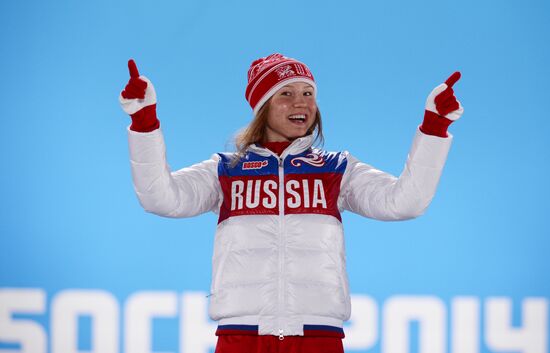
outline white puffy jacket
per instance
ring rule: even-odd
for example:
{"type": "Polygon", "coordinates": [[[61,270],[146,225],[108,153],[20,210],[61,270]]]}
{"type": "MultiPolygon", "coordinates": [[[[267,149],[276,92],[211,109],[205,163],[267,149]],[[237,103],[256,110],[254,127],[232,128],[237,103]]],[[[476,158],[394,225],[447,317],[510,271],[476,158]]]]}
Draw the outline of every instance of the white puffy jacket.
{"type": "Polygon", "coordinates": [[[313,137],[308,136],[295,140],[280,157],[265,148],[252,145],[243,159],[232,168],[230,154],[217,154],[207,161],[173,172],[167,166],[162,132],[158,129],[149,133],[128,132],[133,180],[138,197],[145,210],[165,217],[190,217],[212,210],[220,215],[215,240],[209,314],[212,319],[219,321],[218,333],[247,331],[265,335],[302,335],[321,331],[343,335],[342,323],[350,317],[350,300],[346,270],[343,231],[339,212],[348,210],[370,218],[385,220],[401,220],[417,217],[424,212],[434,195],[452,139],[426,135],[417,130],[404,170],[398,179],[359,161],[346,152],[331,153],[311,148],[313,137]]]}

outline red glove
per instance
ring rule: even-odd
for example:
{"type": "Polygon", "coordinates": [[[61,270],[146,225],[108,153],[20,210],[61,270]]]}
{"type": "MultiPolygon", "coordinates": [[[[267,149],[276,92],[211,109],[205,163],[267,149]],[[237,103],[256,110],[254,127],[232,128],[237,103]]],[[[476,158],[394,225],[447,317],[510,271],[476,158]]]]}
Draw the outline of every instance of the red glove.
{"type": "Polygon", "coordinates": [[[461,75],[458,71],[450,76],[444,83],[436,87],[429,95],[426,102],[424,120],[420,128],[421,131],[426,134],[442,137],[448,137],[447,130],[449,125],[454,121],[460,118],[464,110],[462,106],[455,96],[452,86],[460,79],[461,75]]]}
{"type": "Polygon", "coordinates": [[[156,115],[156,93],[152,84],[145,76],[140,76],[134,60],[130,59],[128,65],[130,76],[128,83],[120,95],[119,99],[122,109],[131,116],[132,122],[130,129],[137,132],[150,132],[159,128],[160,123],[156,115]]]}

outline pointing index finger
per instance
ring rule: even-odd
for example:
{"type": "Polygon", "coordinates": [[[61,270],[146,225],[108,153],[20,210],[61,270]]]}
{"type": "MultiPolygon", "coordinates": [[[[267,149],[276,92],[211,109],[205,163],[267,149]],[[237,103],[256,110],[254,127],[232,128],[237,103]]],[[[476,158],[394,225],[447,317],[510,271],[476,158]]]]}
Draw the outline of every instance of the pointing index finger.
{"type": "Polygon", "coordinates": [[[448,87],[453,87],[453,86],[461,77],[461,73],[458,71],[454,72],[445,82],[446,83],[448,87]]]}
{"type": "Polygon", "coordinates": [[[131,78],[139,78],[139,72],[136,64],[134,60],[132,59],[131,58],[128,62],[128,66],[129,72],[131,78]]]}

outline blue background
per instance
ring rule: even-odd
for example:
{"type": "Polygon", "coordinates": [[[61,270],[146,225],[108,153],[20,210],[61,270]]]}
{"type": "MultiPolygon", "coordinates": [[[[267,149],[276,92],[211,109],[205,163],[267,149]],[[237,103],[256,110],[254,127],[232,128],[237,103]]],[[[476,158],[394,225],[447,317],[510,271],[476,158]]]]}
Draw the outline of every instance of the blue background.
{"type": "Polygon", "coordinates": [[[171,220],[144,213],[136,199],[131,182],[126,135],[129,119],[118,106],[118,95],[128,79],[126,60],[135,58],[141,73],[153,81],[158,95],[158,111],[168,148],[168,159],[174,170],[208,158],[212,153],[230,149],[233,134],[250,121],[252,114],[244,96],[248,66],[257,58],[277,51],[305,62],[313,72],[319,88],[318,101],[323,117],[326,150],[347,150],[360,159],[392,174],[400,174],[428,93],[457,69],[464,75],[454,88],[465,109],[463,117],[449,128],[455,138],[436,197],[426,215],[416,220],[397,223],[379,222],[344,213],[351,293],[366,294],[380,301],[395,294],[434,295],[447,302],[455,295],[508,296],[518,305],[524,297],[550,297],[549,185],[548,180],[550,150],[548,104],[550,96],[550,3],[546,1],[345,1],[341,2],[297,1],[262,2],[256,1],[4,1],[0,3],[1,116],[0,233],[0,287],[36,287],[45,289],[49,297],[66,288],[97,288],[109,291],[122,301],[132,292],[143,290],[208,291],[210,281],[211,257],[216,218],[212,213],[191,219],[171,220]]]}

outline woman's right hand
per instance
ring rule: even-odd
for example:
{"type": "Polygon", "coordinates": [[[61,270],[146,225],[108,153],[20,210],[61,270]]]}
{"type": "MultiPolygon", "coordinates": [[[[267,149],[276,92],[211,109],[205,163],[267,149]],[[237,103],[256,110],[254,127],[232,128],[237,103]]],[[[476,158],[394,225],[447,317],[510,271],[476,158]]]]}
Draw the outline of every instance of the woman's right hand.
{"type": "Polygon", "coordinates": [[[119,101],[123,110],[132,117],[132,121],[131,130],[138,132],[150,132],[159,128],[160,124],[156,115],[156,93],[153,84],[144,76],[140,76],[136,65],[133,59],[129,59],[128,64],[130,79],[119,97],[119,101]]]}

